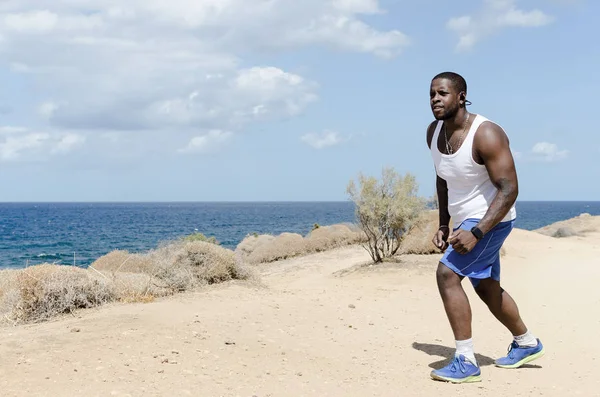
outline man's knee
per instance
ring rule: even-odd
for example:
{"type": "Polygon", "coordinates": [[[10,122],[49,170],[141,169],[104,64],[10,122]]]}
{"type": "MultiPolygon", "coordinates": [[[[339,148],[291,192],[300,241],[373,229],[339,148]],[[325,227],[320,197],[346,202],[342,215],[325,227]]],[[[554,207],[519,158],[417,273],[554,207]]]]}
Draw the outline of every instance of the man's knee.
{"type": "Polygon", "coordinates": [[[460,283],[462,278],[451,269],[442,263],[440,262],[437,269],[436,273],[436,277],[438,285],[443,287],[444,286],[448,286],[453,284],[460,283]]]}

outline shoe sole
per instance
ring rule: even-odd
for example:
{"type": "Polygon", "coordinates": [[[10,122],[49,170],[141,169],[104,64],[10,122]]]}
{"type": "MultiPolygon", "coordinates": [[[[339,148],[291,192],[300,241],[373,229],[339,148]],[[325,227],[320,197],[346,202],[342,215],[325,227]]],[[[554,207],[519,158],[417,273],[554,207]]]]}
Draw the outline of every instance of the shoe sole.
{"type": "Polygon", "coordinates": [[[453,378],[448,378],[441,376],[433,374],[431,374],[432,379],[440,381],[448,382],[457,384],[464,383],[470,383],[481,382],[481,375],[477,375],[466,377],[461,379],[453,378]]]}
{"type": "Polygon", "coordinates": [[[542,350],[537,353],[528,356],[516,363],[508,365],[503,365],[495,363],[495,366],[502,368],[509,369],[513,369],[521,367],[523,365],[540,358],[545,354],[545,350],[543,347],[542,350]]]}

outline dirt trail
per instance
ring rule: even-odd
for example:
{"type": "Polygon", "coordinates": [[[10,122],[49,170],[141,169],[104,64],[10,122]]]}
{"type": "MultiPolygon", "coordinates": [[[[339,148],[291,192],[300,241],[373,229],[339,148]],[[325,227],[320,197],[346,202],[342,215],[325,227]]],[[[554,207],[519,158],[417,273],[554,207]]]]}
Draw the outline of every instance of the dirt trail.
{"type": "Polygon", "coordinates": [[[431,380],[428,372],[443,365],[453,353],[454,341],[437,292],[434,275],[438,256],[407,256],[402,263],[377,267],[360,267],[370,258],[362,247],[353,247],[265,265],[261,285],[232,283],[151,303],[107,306],[44,324],[1,329],[0,356],[0,386],[3,396],[340,396],[539,396],[600,396],[600,343],[600,290],[595,286],[600,278],[600,246],[595,238],[558,239],[516,229],[507,242],[507,256],[503,258],[504,287],[515,297],[526,322],[548,347],[545,357],[520,370],[507,370],[493,367],[493,359],[505,353],[511,338],[475,295],[469,283],[464,283],[473,307],[475,349],[482,368],[483,382],[466,385],[452,385],[431,380]]]}

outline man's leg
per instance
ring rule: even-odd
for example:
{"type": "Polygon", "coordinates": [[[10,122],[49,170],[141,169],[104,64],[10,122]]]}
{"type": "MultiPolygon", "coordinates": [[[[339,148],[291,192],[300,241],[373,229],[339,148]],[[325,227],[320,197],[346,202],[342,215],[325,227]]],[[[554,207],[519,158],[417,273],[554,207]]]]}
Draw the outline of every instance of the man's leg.
{"type": "Polygon", "coordinates": [[[464,277],[460,276],[442,263],[439,263],[436,274],[438,289],[444,305],[445,311],[454,335],[455,340],[466,340],[472,337],[471,323],[472,321],[472,314],[470,304],[467,296],[462,286],[461,282],[464,277]]]}
{"type": "Polygon", "coordinates": [[[512,297],[502,288],[499,281],[489,278],[474,283],[476,293],[488,307],[491,313],[510,331],[513,336],[513,342],[511,345],[508,356],[500,359],[496,361],[496,365],[507,368],[516,368],[526,363],[541,357],[544,353],[543,344],[528,330],[521,317],[516,303],[512,297]]]}
{"type": "Polygon", "coordinates": [[[492,314],[515,336],[526,334],[527,329],[520,316],[517,304],[513,299],[500,285],[499,281],[489,278],[479,282],[475,288],[477,294],[488,307],[492,314]]]}
{"type": "Polygon", "coordinates": [[[480,370],[475,359],[471,331],[472,314],[468,298],[462,286],[461,282],[464,277],[459,275],[442,263],[439,263],[436,275],[438,288],[442,299],[446,314],[450,323],[455,339],[456,347],[455,358],[445,367],[439,370],[432,371],[431,375],[433,379],[448,381],[456,383],[480,381],[480,370]]]}

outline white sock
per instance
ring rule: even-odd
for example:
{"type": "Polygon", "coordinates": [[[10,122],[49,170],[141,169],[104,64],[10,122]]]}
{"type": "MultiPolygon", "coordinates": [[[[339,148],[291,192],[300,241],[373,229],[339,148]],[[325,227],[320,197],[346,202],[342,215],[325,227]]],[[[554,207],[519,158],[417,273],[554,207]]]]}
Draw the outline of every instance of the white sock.
{"type": "Polygon", "coordinates": [[[462,354],[466,358],[475,365],[477,365],[476,359],[475,359],[473,342],[472,338],[470,339],[458,341],[460,340],[455,341],[456,345],[456,349],[455,356],[462,354]]]}
{"type": "Polygon", "coordinates": [[[518,336],[514,336],[514,340],[519,346],[526,347],[533,347],[537,346],[537,340],[535,336],[531,333],[528,330],[525,334],[518,336]]]}

